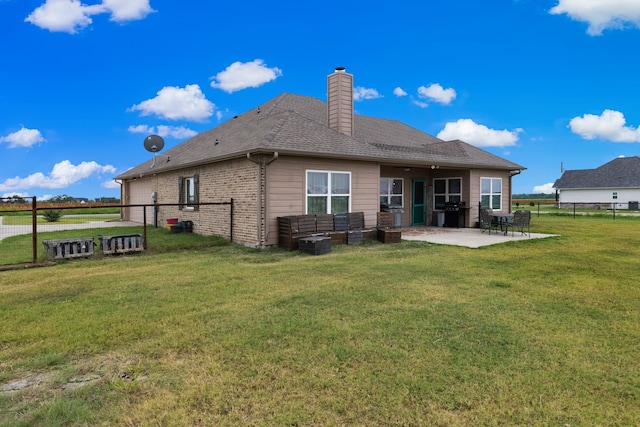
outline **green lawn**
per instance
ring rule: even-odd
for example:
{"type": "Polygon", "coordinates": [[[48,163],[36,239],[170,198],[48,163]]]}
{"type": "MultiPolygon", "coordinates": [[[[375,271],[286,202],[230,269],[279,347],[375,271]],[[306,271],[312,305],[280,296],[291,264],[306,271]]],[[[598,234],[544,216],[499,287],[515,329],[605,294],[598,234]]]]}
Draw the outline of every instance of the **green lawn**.
{"type": "Polygon", "coordinates": [[[301,425],[414,425],[445,426],[512,425],[571,426],[640,424],[640,285],[638,277],[640,218],[571,218],[545,215],[533,218],[532,231],[562,234],[555,238],[513,242],[476,249],[413,242],[391,245],[334,246],[332,253],[317,257],[275,250],[259,251],[188,235],[172,249],[161,249],[171,234],[155,234],[156,249],[140,255],[105,257],[60,263],[52,267],[0,272],[0,425],[49,426],[90,425],[301,425]],[[28,378],[40,384],[7,393],[8,385],[28,378]]]}

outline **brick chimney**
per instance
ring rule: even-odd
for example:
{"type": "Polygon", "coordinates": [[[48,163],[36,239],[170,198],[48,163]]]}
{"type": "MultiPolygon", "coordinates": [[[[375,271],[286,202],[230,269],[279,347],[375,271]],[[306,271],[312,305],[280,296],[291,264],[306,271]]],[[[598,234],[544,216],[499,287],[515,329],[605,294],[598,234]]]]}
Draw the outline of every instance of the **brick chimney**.
{"type": "Polygon", "coordinates": [[[348,136],[353,136],[354,131],[353,126],[354,119],[353,104],[353,75],[346,73],[345,67],[337,67],[332,75],[328,75],[328,93],[327,97],[328,107],[328,126],[348,136]]]}

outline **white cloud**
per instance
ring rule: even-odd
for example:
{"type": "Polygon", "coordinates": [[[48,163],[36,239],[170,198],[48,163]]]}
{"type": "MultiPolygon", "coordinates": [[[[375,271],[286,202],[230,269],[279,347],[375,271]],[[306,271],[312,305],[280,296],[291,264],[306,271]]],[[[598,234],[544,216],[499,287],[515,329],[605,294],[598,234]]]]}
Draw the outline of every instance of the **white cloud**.
{"type": "Polygon", "coordinates": [[[604,30],[608,28],[613,29],[620,29],[630,25],[640,26],[640,2],[636,0],[558,0],[558,4],[550,10],[550,14],[567,14],[571,19],[588,23],[587,33],[591,35],[601,35],[604,30]]]}
{"type": "Polygon", "coordinates": [[[91,24],[92,21],[84,6],[77,0],[47,0],[44,4],[35,9],[24,21],[29,22],[39,27],[54,32],[67,32],[73,34],[91,24]]]}
{"type": "Polygon", "coordinates": [[[539,186],[534,186],[533,191],[534,194],[541,194],[539,193],[546,194],[552,194],[556,191],[553,187],[553,183],[545,183],[547,184],[537,185],[539,186]]]}
{"type": "Polygon", "coordinates": [[[626,122],[624,115],[620,112],[613,110],[606,109],[600,116],[589,114],[585,114],[581,117],[574,117],[569,124],[571,131],[581,136],[582,138],[590,140],[599,138],[613,142],[640,142],[640,129],[627,126],[625,126],[626,122]]]}
{"type": "Polygon", "coordinates": [[[146,125],[130,125],[128,129],[129,133],[148,134],[156,134],[156,132],[155,127],[146,125]]]}
{"type": "Polygon", "coordinates": [[[164,137],[170,137],[178,139],[182,139],[191,137],[196,135],[198,133],[191,129],[187,128],[183,126],[176,127],[172,126],[160,125],[156,127],[145,125],[133,125],[128,128],[129,133],[151,134],[155,134],[164,137]]]}
{"type": "Polygon", "coordinates": [[[270,68],[265,65],[263,60],[259,59],[255,59],[254,61],[245,63],[239,62],[235,62],[230,65],[224,70],[211,77],[211,87],[220,89],[226,92],[231,93],[248,88],[254,88],[259,87],[282,76],[282,71],[276,67],[270,68]]]}
{"type": "Polygon", "coordinates": [[[412,103],[417,106],[421,108],[425,108],[429,107],[429,104],[425,102],[412,99],[412,103]]]}
{"type": "Polygon", "coordinates": [[[105,0],[95,5],[86,5],[77,0],[46,0],[44,4],[38,7],[25,18],[25,22],[29,22],[41,28],[54,32],[65,32],[74,34],[93,23],[91,16],[104,13],[111,13],[110,20],[121,23],[129,21],[142,19],[154,11],[149,4],[149,0],[105,0]]]}
{"type": "Polygon", "coordinates": [[[452,100],[456,98],[456,91],[452,88],[444,89],[440,84],[436,83],[428,86],[429,87],[421,86],[418,89],[418,93],[421,98],[426,98],[439,103],[446,105],[450,104],[452,100]]]}
{"type": "Polygon", "coordinates": [[[4,142],[8,142],[10,148],[25,147],[30,147],[38,143],[46,141],[39,130],[35,129],[28,129],[23,127],[18,131],[14,132],[6,136],[0,138],[0,143],[4,142]]]}
{"type": "Polygon", "coordinates": [[[444,140],[453,140],[458,139],[478,147],[503,147],[515,145],[518,140],[518,134],[522,132],[522,129],[517,129],[513,131],[489,129],[487,126],[475,123],[472,119],[460,119],[455,122],[450,122],[446,124],[443,130],[438,133],[437,137],[444,140]]]}
{"type": "Polygon", "coordinates": [[[383,96],[379,94],[376,89],[360,87],[354,87],[353,93],[354,101],[368,100],[373,99],[382,98],[383,96]]]}
{"type": "Polygon", "coordinates": [[[141,116],[146,116],[154,114],[161,117],[172,120],[177,120],[181,119],[197,121],[203,121],[214,114],[215,105],[206,99],[198,84],[192,84],[184,87],[184,88],[168,86],[163,88],[158,92],[156,97],[142,102],[129,108],[127,111],[141,111],[141,116]]]}
{"type": "Polygon", "coordinates": [[[224,116],[224,114],[228,114],[229,113],[229,109],[227,108],[223,110],[225,111],[217,110],[215,114],[217,119],[220,121],[224,116]]]}
{"type": "Polygon", "coordinates": [[[96,174],[109,173],[115,173],[116,169],[110,165],[100,165],[94,161],[88,162],[83,162],[78,165],[74,165],[68,160],[64,160],[54,165],[52,170],[47,176],[41,172],[34,173],[24,178],[17,177],[8,179],[0,184],[0,191],[6,192],[31,189],[32,188],[47,188],[52,189],[65,188],[77,182],[96,174]]]}
{"type": "Polygon", "coordinates": [[[401,87],[397,87],[393,90],[393,94],[398,97],[400,97],[407,96],[407,92],[405,92],[401,87]]]}
{"type": "Polygon", "coordinates": [[[150,7],[149,0],[103,0],[103,5],[111,14],[110,21],[121,22],[125,22],[135,20],[139,20],[144,18],[151,13],[155,11],[150,7]]]}
{"type": "Polygon", "coordinates": [[[104,188],[111,189],[120,189],[121,187],[121,185],[117,182],[114,180],[110,180],[102,183],[102,187],[104,188]]]}

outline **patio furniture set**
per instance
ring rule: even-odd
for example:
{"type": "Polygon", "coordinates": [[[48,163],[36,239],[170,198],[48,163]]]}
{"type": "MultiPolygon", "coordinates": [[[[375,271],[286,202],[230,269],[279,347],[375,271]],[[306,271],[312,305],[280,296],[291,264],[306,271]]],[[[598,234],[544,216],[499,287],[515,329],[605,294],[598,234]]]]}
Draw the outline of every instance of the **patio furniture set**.
{"type": "Polygon", "coordinates": [[[378,240],[383,243],[399,243],[401,239],[401,231],[393,226],[393,212],[378,212],[377,219],[377,226],[372,228],[365,228],[364,212],[355,212],[343,214],[312,214],[278,217],[279,246],[292,251],[298,249],[305,252],[317,255],[330,252],[332,244],[357,244],[367,241],[378,240]]]}
{"type": "Polygon", "coordinates": [[[480,211],[480,225],[482,232],[486,231],[490,234],[492,230],[499,231],[507,235],[510,228],[513,236],[515,231],[519,231],[522,235],[526,235],[530,237],[530,230],[531,212],[528,210],[518,210],[512,214],[506,213],[495,213],[492,209],[482,208],[480,211]]]}

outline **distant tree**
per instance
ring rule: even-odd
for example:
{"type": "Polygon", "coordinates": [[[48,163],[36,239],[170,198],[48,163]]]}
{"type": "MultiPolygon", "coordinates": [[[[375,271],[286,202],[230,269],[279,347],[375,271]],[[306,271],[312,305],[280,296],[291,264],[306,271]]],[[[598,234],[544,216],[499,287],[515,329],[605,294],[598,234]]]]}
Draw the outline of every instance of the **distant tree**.
{"type": "Polygon", "coordinates": [[[43,212],[43,218],[48,222],[55,222],[59,221],[62,216],[62,210],[48,209],[43,212]]]}
{"type": "Polygon", "coordinates": [[[77,200],[73,197],[63,194],[64,195],[60,195],[52,197],[49,201],[53,203],[73,203],[77,200]]]}
{"type": "Polygon", "coordinates": [[[13,195],[8,198],[10,203],[27,203],[27,201],[21,196],[17,195],[13,195]]]}
{"type": "Polygon", "coordinates": [[[536,193],[533,193],[529,194],[514,194],[512,195],[513,199],[553,199],[555,198],[555,194],[536,193]]]}
{"type": "Polygon", "coordinates": [[[120,201],[120,199],[115,197],[100,197],[95,199],[95,201],[99,203],[119,203],[120,201]]]}

